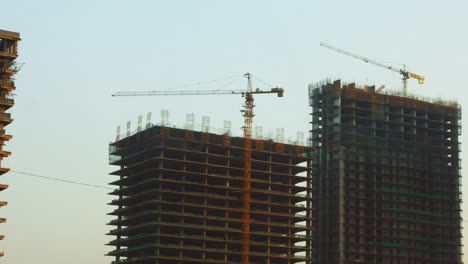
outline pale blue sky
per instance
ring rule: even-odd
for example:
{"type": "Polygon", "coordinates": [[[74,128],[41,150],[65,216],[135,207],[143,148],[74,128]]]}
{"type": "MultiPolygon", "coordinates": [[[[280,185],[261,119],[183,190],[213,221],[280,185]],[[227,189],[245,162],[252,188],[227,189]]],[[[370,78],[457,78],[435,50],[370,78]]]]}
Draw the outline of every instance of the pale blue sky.
{"type": "MultiPolygon", "coordinates": [[[[265,132],[284,127],[288,136],[309,129],[307,85],[328,77],[361,84],[385,84],[388,88],[399,89],[401,85],[399,75],[318,46],[323,41],[344,49],[397,66],[404,63],[413,71],[426,77],[426,84],[420,87],[415,80],[409,81],[409,91],[424,96],[458,99],[463,106],[468,102],[465,79],[468,62],[468,1],[458,1],[232,1],[108,1],[15,0],[1,2],[0,29],[21,32],[19,61],[26,63],[17,77],[16,105],[11,111],[15,122],[6,129],[15,137],[4,147],[14,153],[4,163],[16,170],[106,186],[113,178],[107,173],[115,169],[107,165],[108,142],[114,139],[116,126],[131,120],[135,125],[138,115],[153,112],[153,121],[158,122],[160,109],[169,109],[171,123],[183,126],[186,113],[194,113],[199,123],[202,115],[210,115],[212,126],[221,128],[224,120],[231,120],[234,133],[241,134],[242,118],[239,112],[244,101],[238,96],[111,98],[111,94],[116,91],[163,89],[238,75],[235,79],[190,88],[207,89],[245,89],[245,81],[241,76],[248,71],[262,80],[285,89],[285,97],[280,99],[273,96],[257,96],[254,123],[263,126],[265,132]]],[[[8,236],[0,244],[7,254],[0,262],[12,264],[39,263],[55,264],[108,263],[112,260],[103,255],[112,249],[103,245],[113,238],[104,235],[111,228],[105,225],[111,218],[105,215],[114,209],[106,205],[113,197],[106,195],[107,191],[45,180],[10,173],[0,179],[12,186],[0,195],[1,200],[8,200],[10,205],[0,210],[0,215],[8,217],[8,222],[0,226],[0,232],[8,236]]],[[[264,84],[254,80],[254,87],[269,88],[264,84]]]]}

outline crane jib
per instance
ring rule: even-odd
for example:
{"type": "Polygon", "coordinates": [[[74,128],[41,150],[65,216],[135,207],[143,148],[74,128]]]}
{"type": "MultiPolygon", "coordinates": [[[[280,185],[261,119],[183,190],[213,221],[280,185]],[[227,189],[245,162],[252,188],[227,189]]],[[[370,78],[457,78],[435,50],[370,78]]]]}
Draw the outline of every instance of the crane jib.
{"type": "Polygon", "coordinates": [[[264,91],[259,89],[251,92],[247,92],[244,90],[196,90],[174,91],[146,91],[124,92],[117,92],[111,96],[162,96],[185,95],[218,95],[241,94],[243,97],[247,93],[254,94],[277,93],[279,97],[283,97],[284,89],[276,87],[277,88],[271,88],[271,90],[264,91]]]}
{"type": "Polygon", "coordinates": [[[380,67],[400,73],[403,77],[402,79],[403,81],[403,95],[406,96],[407,83],[407,79],[412,78],[417,79],[419,83],[420,84],[424,84],[424,77],[413,73],[411,73],[405,70],[405,66],[403,69],[398,69],[380,62],[373,60],[369,59],[366,57],[346,51],[332,46],[328,44],[322,42],[320,45],[325,47],[343,54],[346,55],[359,59],[367,63],[370,63],[380,67]]]}

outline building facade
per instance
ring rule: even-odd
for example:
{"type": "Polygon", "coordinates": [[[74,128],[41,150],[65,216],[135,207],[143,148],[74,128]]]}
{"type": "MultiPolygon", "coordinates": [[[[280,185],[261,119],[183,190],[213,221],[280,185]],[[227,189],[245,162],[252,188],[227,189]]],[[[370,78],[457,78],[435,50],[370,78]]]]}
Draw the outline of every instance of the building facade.
{"type": "MultiPolygon", "coordinates": [[[[1,163],[4,158],[8,157],[11,153],[3,149],[5,142],[11,139],[11,135],[6,134],[5,127],[10,124],[13,120],[10,113],[5,112],[15,104],[12,96],[12,91],[15,90],[14,76],[20,68],[15,62],[18,55],[18,51],[17,46],[20,39],[19,33],[12,32],[8,31],[0,30],[0,176],[3,175],[9,171],[9,169],[2,166],[1,163]]],[[[8,185],[4,184],[0,184],[0,191],[7,189],[8,185]]],[[[0,207],[6,206],[8,202],[4,201],[0,201],[0,207]]],[[[0,223],[6,222],[6,218],[0,217],[0,223]]],[[[0,240],[4,239],[4,235],[0,235],[0,240]]],[[[3,256],[4,252],[0,252],[0,256],[3,256]]]]}
{"type": "MultiPolygon", "coordinates": [[[[110,144],[110,164],[120,167],[110,174],[117,176],[112,184],[118,188],[110,194],[116,197],[110,204],[117,207],[111,214],[117,217],[108,224],[115,227],[108,234],[115,237],[109,244],[116,248],[107,254],[115,257],[114,263],[136,263],[140,264],[167,263],[241,263],[242,253],[244,146],[244,138],[158,126],[154,126],[110,144]]],[[[309,147],[278,143],[268,140],[252,140],[250,239],[249,259],[251,264],[280,263],[311,263],[311,188],[309,147]]]]}
{"type": "Polygon", "coordinates": [[[313,240],[312,244],[314,263],[323,264],[365,263],[434,264],[461,264],[461,227],[460,206],[461,200],[460,143],[458,139],[461,132],[460,120],[461,112],[458,104],[447,102],[428,102],[420,99],[377,93],[374,87],[356,88],[354,84],[342,85],[340,81],[322,83],[309,88],[310,105],[312,109],[312,145],[321,149],[313,153],[312,175],[313,201],[313,240]]]}

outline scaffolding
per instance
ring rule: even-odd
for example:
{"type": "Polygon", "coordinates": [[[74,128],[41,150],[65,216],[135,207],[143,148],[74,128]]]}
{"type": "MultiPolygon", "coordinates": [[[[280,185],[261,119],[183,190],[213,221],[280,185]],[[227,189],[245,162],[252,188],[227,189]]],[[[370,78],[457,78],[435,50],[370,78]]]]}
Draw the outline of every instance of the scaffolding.
{"type": "MultiPolygon", "coordinates": [[[[1,162],[3,159],[9,156],[11,152],[3,150],[6,141],[10,140],[12,136],[6,134],[5,127],[10,124],[13,120],[10,113],[5,112],[14,105],[14,100],[12,96],[12,91],[15,90],[15,85],[13,76],[19,71],[20,67],[15,61],[18,55],[17,46],[20,37],[18,33],[2,30],[0,30],[0,176],[8,172],[10,169],[2,167],[1,162]]],[[[0,184],[0,191],[7,189],[8,185],[4,184],[0,184]]],[[[6,206],[8,202],[0,201],[0,207],[6,206]]],[[[6,218],[0,218],[0,223],[6,222],[6,218]]],[[[0,235],[0,240],[4,239],[4,235],[0,235]]],[[[0,252],[0,256],[3,256],[4,252],[0,252]]]]}
{"type": "Polygon", "coordinates": [[[460,143],[458,139],[461,132],[461,109],[456,103],[447,101],[432,102],[421,98],[377,93],[374,87],[355,88],[355,84],[341,85],[341,81],[326,81],[316,85],[311,85],[309,91],[310,104],[312,111],[311,144],[319,149],[313,152],[312,171],[313,200],[312,204],[313,232],[312,255],[315,263],[324,264],[365,263],[451,264],[462,263],[461,226],[460,206],[461,200],[461,182],[460,143]]]}
{"type": "MultiPolygon", "coordinates": [[[[244,148],[244,137],[232,137],[227,133],[223,135],[161,126],[153,126],[109,145],[110,164],[121,167],[111,174],[119,178],[111,184],[119,187],[109,194],[117,196],[110,204],[118,207],[110,214],[117,217],[108,224],[116,227],[107,234],[117,237],[108,244],[116,248],[107,254],[115,257],[114,263],[181,263],[240,263],[242,259],[243,236],[244,148]]],[[[252,145],[249,256],[250,263],[311,263],[312,201],[309,147],[252,139],[252,145]]]]}

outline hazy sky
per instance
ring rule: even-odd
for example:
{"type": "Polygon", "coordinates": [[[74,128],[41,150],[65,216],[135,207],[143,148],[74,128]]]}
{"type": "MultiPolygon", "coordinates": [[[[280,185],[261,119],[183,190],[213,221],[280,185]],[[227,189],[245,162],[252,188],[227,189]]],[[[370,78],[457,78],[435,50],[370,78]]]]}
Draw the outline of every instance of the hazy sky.
{"type": "MultiPolygon", "coordinates": [[[[115,178],[107,173],[116,169],[108,165],[108,143],[114,139],[116,127],[131,119],[134,128],[139,115],[153,112],[153,122],[159,122],[162,108],[170,111],[170,123],[183,127],[186,113],[194,113],[198,124],[204,115],[211,116],[211,126],[222,129],[224,120],[231,120],[233,133],[241,134],[242,119],[240,111],[244,100],[239,96],[227,96],[112,98],[111,93],[118,91],[157,90],[177,87],[185,89],[245,89],[244,72],[250,72],[255,76],[253,88],[269,89],[268,84],[285,88],[285,98],[268,95],[257,96],[254,123],[263,126],[264,134],[282,127],[293,139],[296,132],[309,130],[308,84],[327,78],[339,78],[348,83],[384,85],[390,89],[401,89],[400,75],[320,47],[320,41],[399,67],[403,62],[411,71],[426,76],[426,84],[420,87],[414,79],[409,82],[409,92],[423,96],[457,99],[462,106],[468,102],[468,94],[465,81],[468,64],[468,1],[260,1],[209,1],[205,0],[191,1],[90,1],[16,0],[0,2],[0,29],[21,32],[19,62],[25,62],[23,69],[17,76],[16,104],[11,110],[14,121],[6,130],[15,137],[4,147],[13,153],[3,164],[15,170],[104,186],[115,178]],[[204,85],[183,87],[200,81],[204,85]]],[[[0,209],[0,215],[8,218],[8,223],[0,225],[0,232],[8,235],[0,244],[6,255],[0,263],[16,264],[37,263],[57,264],[110,263],[111,258],[103,256],[113,248],[103,245],[114,238],[104,235],[112,228],[106,225],[112,218],[106,215],[114,209],[106,204],[112,199],[107,190],[44,180],[10,172],[0,179],[2,183],[10,184],[10,189],[0,193],[0,199],[9,201],[8,207],[0,209]]]]}

